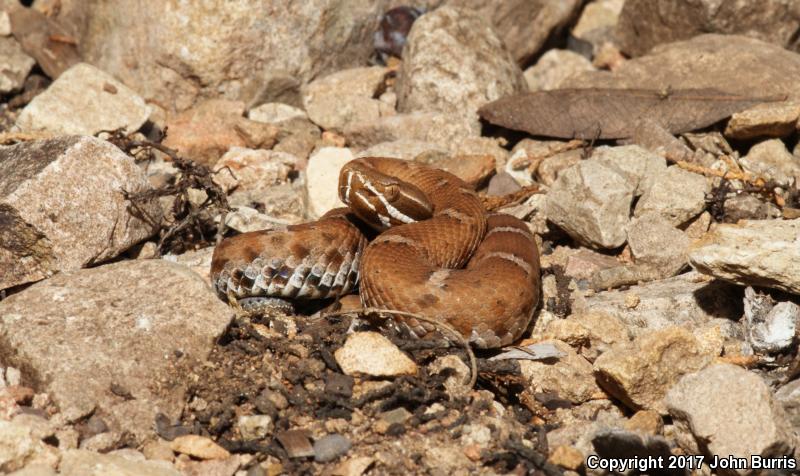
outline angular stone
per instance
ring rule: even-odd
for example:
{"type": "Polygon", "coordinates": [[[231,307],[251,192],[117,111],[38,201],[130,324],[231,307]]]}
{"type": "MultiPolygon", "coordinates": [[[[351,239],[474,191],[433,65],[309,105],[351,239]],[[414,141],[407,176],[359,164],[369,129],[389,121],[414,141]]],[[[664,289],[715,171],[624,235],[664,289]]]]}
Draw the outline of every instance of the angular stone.
{"type": "Polygon", "coordinates": [[[599,356],[594,363],[594,371],[601,386],[609,393],[620,400],[633,410],[654,410],[666,415],[666,409],[663,399],[667,391],[684,375],[700,370],[710,363],[714,356],[704,352],[697,339],[688,330],[678,327],[670,327],[642,335],[631,342],[619,344],[599,356]]]}
{"type": "Polygon", "coordinates": [[[248,111],[247,116],[250,120],[272,124],[276,124],[283,121],[299,118],[302,119],[308,119],[307,113],[303,110],[283,103],[264,103],[248,111]]]}
{"type": "Polygon", "coordinates": [[[784,301],[776,304],[770,295],[757,293],[752,287],[747,287],[745,291],[744,308],[744,323],[746,337],[755,352],[762,353],[778,353],[792,345],[796,339],[798,324],[800,324],[800,306],[790,301],[784,301]]]}
{"type": "Polygon", "coordinates": [[[37,96],[24,108],[15,125],[23,131],[42,131],[64,135],[76,134],[81,135],[93,135],[100,131],[123,128],[129,132],[137,131],[150,116],[151,109],[139,95],[107,73],[86,63],[79,63],[64,72],[43,92],[37,96]]]}
{"type": "Polygon", "coordinates": [[[625,243],[626,237],[625,228],[627,224],[636,184],[613,167],[596,160],[588,160],[579,163],[562,172],[547,195],[545,210],[548,219],[557,225],[580,243],[589,246],[609,249],[618,247],[625,243]]]}
{"type": "Polygon", "coordinates": [[[659,179],[662,173],[667,169],[666,160],[662,157],[636,145],[614,147],[604,146],[595,149],[591,158],[614,168],[628,177],[630,181],[636,184],[635,196],[641,196],[651,188],[659,179]]]}
{"type": "Polygon", "coordinates": [[[687,251],[691,241],[689,237],[682,231],[676,228],[659,213],[648,213],[630,221],[627,228],[627,241],[634,258],[637,264],[650,266],[658,271],[658,276],[665,278],[675,275],[688,265],[688,258],[687,251]]]}
{"type": "Polygon", "coordinates": [[[690,264],[703,273],[722,279],[745,285],[761,286],[779,289],[800,295],[800,276],[797,272],[800,267],[800,219],[792,220],[743,220],[736,224],[720,224],[715,226],[701,239],[692,244],[689,251],[690,264]]]}
{"type": "Polygon", "coordinates": [[[278,130],[276,126],[243,118],[246,105],[242,102],[212,99],[202,102],[193,108],[171,118],[166,125],[168,133],[162,144],[175,150],[180,154],[210,167],[226,152],[232,147],[261,148],[269,149],[276,141],[278,130]]]}
{"type": "Polygon", "coordinates": [[[198,361],[205,359],[218,336],[224,331],[232,316],[232,311],[213,295],[205,282],[188,268],[161,260],[137,260],[121,262],[54,276],[0,302],[0,351],[9,363],[20,365],[39,392],[48,392],[67,421],[75,421],[95,411],[101,412],[112,431],[129,431],[140,441],[153,435],[155,413],[161,412],[172,418],[178,418],[183,407],[190,368],[198,361]],[[122,385],[135,397],[127,400],[116,396],[108,389],[113,385],[122,385]]]}
{"type": "Polygon", "coordinates": [[[225,459],[229,457],[230,453],[218,444],[209,438],[203,436],[190,434],[177,437],[171,443],[171,449],[178,453],[186,454],[193,457],[205,460],[210,459],[225,459]]]}
{"type": "Polygon", "coordinates": [[[355,158],[349,148],[329,147],[323,147],[311,156],[306,171],[306,185],[309,201],[309,212],[312,217],[318,218],[331,209],[345,206],[339,197],[338,192],[339,175],[342,167],[355,158]]]}
{"type": "Polygon", "coordinates": [[[684,326],[691,329],[696,328],[720,318],[720,321],[736,320],[741,317],[740,292],[736,286],[703,278],[699,273],[690,272],[671,278],[631,287],[624,291],[606,291],[575,300],[573,304],[573,313],[583,314],[600,313],[616,317],[635,335],[648,330],[654,330],[674,326],[684,326]]]}
{"type": "Polygon", "coordinates": [[[349,69],[340,71],[313,81],[305,89],[303,100],[305,108],[311,121],[326,130],[342,130],[346,125],[372,122],[383,115],[389,115],[395,110],[385,103],[374,98],[390,69],[383,67],[375,66],[349,69]]]}
{"type": "Polygon", "coordinates": [[[404,375],[415,375],[418,369],[416,364],[410,359],[385,337],[375,332],[358,332],[349,336],[343,346],[335,351],[334,355],[337,362],[346,375],[365,375],[382,377],[404,375]]]}
{"type": "Polygon", "coordinates": [[[59,466],[60,474],[73,475],[99,476],[103,475],[128,476],[180,476],[184,474],[174,468],[170,463],[163,461],[134,461],[119,455],[97,453],[86,450],[70,450],[63,453],[62,461],[59,466]]]}
{"type": "Polygon", "coordinates": [[[410,139],[400,139],[392,141],[378,143],[357,153],[356,158],[367,157],[385,157],[412,160],[422,154],[428,154],[433,153],[447,155],[447,149],[437,144],[410,139]]]}
{"type": "Polygon", "coordinates": [[[458,177],[464,181],[473,189],[477,189],[488,181],[489,176],[493,175],[495,171],[495,159],[490,155],[453,155],[441,154],[435,153],[429,154],[423,154],[417,157],[418,162],[446,171],[458,177]]]}
{"type": "Polygon", "coordinates": [[[800,180],[800,159],[789,152],[782,140],[778,139],[771,139],[757,144],[750,148],[746,156],[740,159],[740,163],[745,170],[768,180],[772,180],[784,185],[789,185],[795,180],[800,180]]]}
{"type": "Polygon", "coordinates": [[[800,380],[795,379],[780,387],[775,393],[775,398],[782,406],[792,427],[796,428],[800,427],[800,380]]]}
{"type": "Polygon", "coordinates": [[[594,47],[595,58],[597,58],[599,52],[602,48],[602,45],[614,40],[614,33],[622,8],[624,4],[624,0],[596,0],[585,5],[576,24],[571,31],[571,36],[591,43],[594,47]]]}
{"type": "Polygon", "coordinates": [[[541,56],[535,65],[528,68],[524,71],[524,77],[530,91],[548,90],[557,89],[569,78],[581,72],[595,70],[591,62],[582,55],[569,50],[551,49],[541,56]]]}
{"type": "Polygon", "coordinates": [[[0,94],[6,94],[17,90],[23,87],[25,79],[35,64],[35,60],[26,54],[17,41],[13,38],[0,36],[0,94]]]}
{"type": "Polygon", "coordinates": [[[237,427],[243,439],[248,440],[262,439],[268,435],[272,430],[273,425],[272,418],[268,415],[241,415],[237,421],[237,427]]]}
{"type": "Polygon", "coordinates": [[[800,113],[800,102],[777,102],[775,103],[765,103],[732,115],[725,129],[725,136],[734,139],[751,139],[761,137],[782,137],[790,135],[795,129],[800,113]]]}
{"type": "Polygon", "coordinates": [[[757,5],[746,3],[720,3],[713,0],[669,0],[659,2],[658,8],[652,8],[652,3],[646,0],[626,0],[616,29],[617,39],[623,51],[632,56],[640,56],[657,45],[691,38],[703,33],[743,34],[776,44],[781,47],[796,47],[795,34],[800,24],[796,14],[796,3],[779,0],[764,0],[757,5]]]}
{"type": "MultiPolygon", "coordinates": [[[[587,72],[571,78],[568,85],[574,87],[640,88],[660,90],[677,90],[689,88],[710,88],[734,94],[765,96],[788,96],[788,100],[800,100],[800,83],[794,80],[800,73],[800,56],[779,46],[743,36],[714,34],[703,34],[686,41],[678,41],[658,46],[645,56],[626,61],[612,72],[587,72]]],[[[678,17],[687,18],[687,12],[681,12],[678,17]]],[[[649,5],[648,1],[638,1],[642,5],[649,5]]]]}
{"type": "Polygon", "coordinates": [[[448,0],[444,4],[454,7],[474,10],[479,15],[490,22],[516,62],[520,64],[528,63],[533,56],[540,50],[548,39],[559,31],[577,15],[582,3],[574,0],[553,1],[545,0],[505,0],[498,2],[487,2],[483,0],[448,0]]]}
{"type": "Polygon", "coordinates": [[[398,75],[398,110],[402,112],[423,111],[433,111],[461,116],[471,122],[471,128],[476,133],[480,131],[480,124],[477,112],[478,108],[489,102],[527,89],[522,72],[514,60],[481,15],[470,11],[445,6],[421,16],[414,24],[408,36],[403,55],[403,62],[398,75]]]}
{"type": "Polygon", "coordinates": [[[46,445],[32,434],[31,428],[22,424],[3,420],[0,420],[0,470],[5,474],[22,468],[25,466],[38,463],[41,464],[47,462],[46,445]]]}
{"type": "Polygon", "coordinates": [[[449,150],[451,145],[477,133],[469,119],[463,116],[433,112],[414,112],[409,114],[400,114],[382,117],[371,124],[354,124],[346,127],[343,133],[349,145],[356,148],[366,148],[380,143],[401,140],[411,140],[427,142],[443,147],[449,150]]]}
{"type": "Polygon", "coordinates": [[[0,149],[0,273],[0,289],[39,280],[60,271],[73,270],[112,258],[155,233],[161,218],[161,210],[156,201],[146,202],[135,209],[123,193],[135,194],[151,189],[143,173],[131,158],[109,143],[92,137],[72,136],[24,143],[0,149]]]}
{"type": "Polygon", "coordinates": [[[634,211],[634,216],[639,217],[649,213],[654,213],[660,215],[673,225],[678,227],[701,213],[705,207],[705,198],[710,189],[710,185],[703,176],[687,171],[676,166],[672,166],[655,176],[652,186],[643,194],[634,211]]]}
{"type": "Polygon", "coordinates": [[[250,149],[238,147],[231,147],[211,169],[215,172],[213,180],[218,184],[228,193],[231,202],[246,204],[261,202],[271,187],[289,181],[289,175],[297,167],[299,159],[287,153],[260,149],[250,149]],[[238,196],[238,200],[233,200],[234,196],[238,196]]]}
{"type": "Polygon", "coordinates": [[[556,340],[546,341],[544,342],[552,344],[560,351],[566,355],[555,362],[540,362],[528,360],[520,360],[519,364],[522,375],[527,380],[530,391],[536,393],[555,394],[558,398],[565,399],[576,404],[582,403],[601,393],[592,372],[592,365],[583,357],[579,355],[566,343],[556,340]]]}
{"type": "Polygon", "coordinates": [[[317,463],[326,463],[334,460],[347,453],[350,449],[352,445],[349,439],[339,434],[333,434],[331,435],[327,435],[315,441],[313,446],[314,452],[314,458],[317,463]]]}
{"type": "MultiPolygon", "coordinates": [[[[750,460],[752,455],[777,456],[790,455],[794,444],[794,437],[783,408],[774,398],[771,390],[757,374],[730,364],[715,364],[695,373],[684,376],[667,394],[665,402],[676,426],[682,433],[691,434],[696,442],[697,448],[683,448],[690,453],[698,448],[709,458],[733,456],[750,460]]],[[[727,470],[725,474],[749,474],[749,469],[727,470]]],[[[752,468],[752,461],[746,467],[752,468]]]]}
{"type": "Polygon", "coordinates": [[[354,0],[343,3],[317,0],[286,4],[281,0],[230,2],[226,0],[213,0],[199,8],[193,3],[169,4],[159,0],[147,0],[134,10],[129,9],[128,0],[110,0],[97,6],[79,2],[71,10],[61,8],[61,16],[74,15],[85,19],[84,33],[79,40],[81,51],[87,61],[118,77],[125,77],[127,82],[149,99],[162,105],[168,112],[181,111],[191,107],[199,98],[216,97],[243,101],[249,105],[270,101],[299,105],[299,87],[311,79],[348,67],[364,65],[373,52],[372,37],[385,6],[384,1],[354,0]]]}

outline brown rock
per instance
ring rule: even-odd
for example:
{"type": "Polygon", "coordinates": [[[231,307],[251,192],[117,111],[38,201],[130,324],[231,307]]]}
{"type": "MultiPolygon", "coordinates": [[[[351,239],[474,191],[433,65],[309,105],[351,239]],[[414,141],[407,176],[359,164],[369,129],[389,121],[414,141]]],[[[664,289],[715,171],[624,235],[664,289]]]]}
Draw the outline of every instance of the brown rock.
{"type": "Polygon", "coordinates": [[[643,335],[632,342],[615,346],[598,357],[594,364],[595,373],[601,386],[632,409],[648,409],[666,413],[663,398],[667,391],[681,376],[701,369],[712,361],[713,356],[703,352],[696,338],[688,330],[678,327],[671,327],[643,335]]]}
{"type": "Polygon", "coordinates": [[[488,180],[495,170],[495,158],[489,155],[463,155],[457,156],[434,154],[424,154],[416,158],[417,161],[436,167],[451,173],[462,179],[474,189],[478,188],[488,180]]]}
{"type": "Polygon", "coordinates": [[[625,424],[625,429],[629,431],[640,432],[653,435],[661,434],[664,424],[662,417],[658,412],[650,410],[642,410],[635,413],[625,424]]]}
{"type": "Polygon", "coordinates": [[[590,61],[583,56],[570,50],[551,49],[541,56],[536,64],[528,68],[524,72],[524,76],[530,91],[549,90],[556,89],[570,77],[585,71],[592,71],[595,69],[590,61]]]}
{"type": "Polygon", "coordinates": [[[527,89],[522,72],[482,16],[471,11],[445,6],[424,15],[415,22],[408,36],[397,84],[398,110],[402,112],[423,111],[433,111],[462,116],[470,122],[472,131],[477,134],[481,129],[477,114],[478,108],[489,102],[527,89]]]}
{"type": "Polygon", "coordinates": [[[212,459],[225,459],[229,457],[230,453],[215,442],[209,438],[198,435],[184,435],[176,438],[172,441],[170,446],[173,451],[180,453],[186,454],[193,457],[205,460],[212,459]]]}
{"type": "Polygon", "coordinates": [[[760,137],[782,137],[790,135],[795,129],[800,113],[800,103],[792,101],[783,103],[777,102],[762,104],[738,113],[733,114],[725,129],[725,136],[734,139],[750,139],[760,137]]]}
{"type": "Polygon", "coordinates": [[[213,165],[228,149],[234,146],[252,148],[270,148],[275,143],[279,130],[272,125],[244,118],[245,104],[241,102],[213,99],[204,102],[195,107],[172,118],[167,122],[168,134],[163,144],[178,151],[181,155],[209,166],[213,165]]]}
{"type": "Polygon", "coordinates": [[[139,208],[147,218],[132,212],[131,204],[124,196],[124,192],[133,194],[151,189],[144,175],[131,158],[109,143],[92,137],[73,136],[26,143],[0,148],[0,260],[0,289],[39,280],[59,271],[73,270],[112,258],[155,233],[162,213],[156,202],[146,203],[139,208]]]}
{"type": "Polygon", "coordinates": [[[355,124],[345,128],[344,134],[350,147],[364,148],[384,142],[389,142],[403,139],[427,142],[441,146],[449,150],[450,146],[466,137],[477,134],[468,118],[458,115],[433,112],[416,112],[408,114],[399,114],[392,116],[385,116],[370,124],[355,124]]]}
{"type": "Polygon", "coordinates": [[[553,449],[548,458],[548,462],[562,467],[569,470],[576,471],[584,464],[585,457],[581,451],[574,447],[565,445],[560,445],[553,449]]]}
{"type": "Polygon", "coordinates": [[[58,406],[66,421],[75,421],[98,410],[112,431],[119,431],[123,428],[141,441],[152,436],[155,413],[161,412],[172,418],[178,417],[184,404],[189,367],[195,362],[205,359],[215,340],[225,330],[233,312],[213,295],[204,281],[188,268],[161,260],[133,260],[57,275],[0,301],[0,351],[8,364],[21,364],[38,392],[47,392],[58,406]],[[124,386],[135,398],[127,400],[115,396],[109,389],[114,384],[124,386]]]}
{"type": "Polygon", "coordinates": [[[645,0],[626,0],[617,25],[616,35],[623,51],[633,56],[640,56],[657,45],[691,38],[703,33],[742,34],[772,43],[782,47],[797,47],[795,35],[800,25],[800,17],[795,3],[778,0],[765,0],[757,4],[733,2],[718,3],[712,0],[672,0],[660,1],[657,8],[653,8],[652,2],[645,0]]]}
{"type": "Polygon", "coordinates": [[[770,139],[754,145],[740,161],[743,169],[767,180],[773,180],[782,185],[790,185],[800,178],[800,159],[789,152],[781,139],[770,139]]]}
{"type": "Polygon", "coordinates": [[[590,279],[598,270],[619,266],[620,262],[615,257],[599,253],[586,248],[578,248],[577,250],[569,249],[565,251],[568,253],[564,270],[565,275],[577,279],[590,279]]]}
{"type": "Polygon", "coordinates": [[[554,363],[523,360],[519,362],[522,374],[528,382],[530,390],[535,393],[542,393],[553,394],[574,403],[581,403],[588,400],[601,392],[592,373],[592,365],[586,359],[579,355],[566,343],[555,340],[542,342],[552,344],[560,351],[567,355],[554,363]]]}
{"type": "Polygon", "coordinates": [[[346,125],[359,123],[371,122],[383,115],[391,115],[395,109],[375,98],[390,69],[383,67],[375,66],[348,69],[340,71],[313,81],[305,89],[303,100],[309,118],[316,124],[326,130],[342,130],[346,125]]]}
{"type": "Polygon", "coordinates": [[[213,178],[229,195],[229,204],[234,205],[249,205],[255,202],[262,202],[273,186],[289,182],[289,174],[296,169],[299,159],[287,153],[257,149],[249,149],[238,147],[233,147],[212,167],[215,174],[213,178]]]}

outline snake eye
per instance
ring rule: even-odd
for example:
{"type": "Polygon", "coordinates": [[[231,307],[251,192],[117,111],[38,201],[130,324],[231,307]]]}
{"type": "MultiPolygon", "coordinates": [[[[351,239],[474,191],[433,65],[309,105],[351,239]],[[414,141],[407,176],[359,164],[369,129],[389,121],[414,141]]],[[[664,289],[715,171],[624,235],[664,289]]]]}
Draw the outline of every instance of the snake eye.
{"type": "Polygon", "coordinates": [[[391,202],[395,201],[399,197],[400,191],[400,187],[396,184],[388,184],[384,189],[384,195],[387,200],[391,202]]]}

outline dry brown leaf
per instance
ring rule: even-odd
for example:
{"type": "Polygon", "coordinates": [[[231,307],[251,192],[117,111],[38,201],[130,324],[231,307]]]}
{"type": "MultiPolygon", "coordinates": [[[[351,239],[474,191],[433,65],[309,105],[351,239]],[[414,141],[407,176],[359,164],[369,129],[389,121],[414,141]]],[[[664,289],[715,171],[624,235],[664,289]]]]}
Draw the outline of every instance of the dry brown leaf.
{"type": "Polygon", "coordinates": [[[631,138],[642,122],[648,121],[673,134],[683,133],[705,127],[759,103],[785,100],[785,97],[751,97],[725,93],[711,89],[658,90],[589,88],[585,89],[565,89],[518,94],[499,99],[484,106],[479,110],[480,116],[491,123],[511,129],[524,131],[533,135],[569,139],[576,138],[588,140],[631,138]]]}

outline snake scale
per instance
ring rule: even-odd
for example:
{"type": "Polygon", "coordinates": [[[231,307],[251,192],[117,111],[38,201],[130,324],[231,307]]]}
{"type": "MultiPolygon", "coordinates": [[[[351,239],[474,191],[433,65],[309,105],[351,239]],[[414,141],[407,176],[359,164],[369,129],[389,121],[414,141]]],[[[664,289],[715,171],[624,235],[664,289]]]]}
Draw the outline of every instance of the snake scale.
{"type": "MultiPolygon", "coordinates": [[[[403,311],[446,322],[478,348],[492,348],[507,345],[519,338],[530,322],[539,298],[540,284],[539,256],[535,242],[525,223],[510,215],[486,212],[478,196],[464,181],[449,173],[411,161],[376,157],[355,159],[343,167],[339,179],[339,195],[349,207],[332,210],[317,221],[283,228],[245,233],[224,239],[214,250],[211,271],[213,285],[220,296],[235,299],[246,307],[247,303],[271,298],[314,299],[337,297],[348,293],[358,285],[363,306],[403,311]],[[382,233],[369,243],[354,222],[354,216],[382,233]]],[[[409,317],[394,317],[419,338],[435,330],[431,323],[409,317]]]]}

